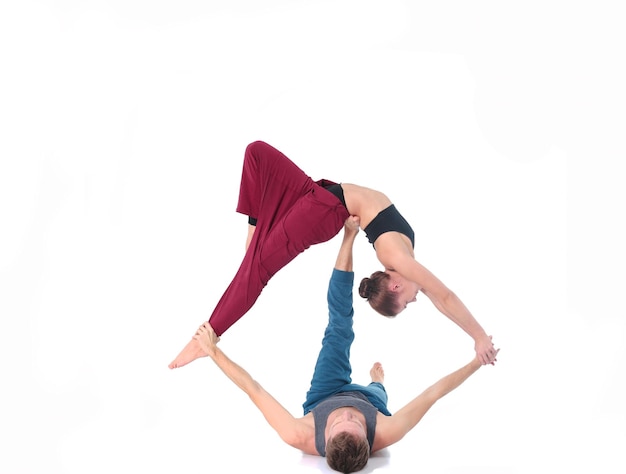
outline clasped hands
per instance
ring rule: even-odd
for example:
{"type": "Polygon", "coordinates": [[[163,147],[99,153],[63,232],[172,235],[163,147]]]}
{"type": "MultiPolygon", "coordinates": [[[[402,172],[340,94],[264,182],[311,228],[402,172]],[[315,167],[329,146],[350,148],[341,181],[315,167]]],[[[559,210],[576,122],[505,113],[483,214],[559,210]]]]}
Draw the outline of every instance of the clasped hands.
{"type": "Polygon", "coordinates": [[[492,341],[492,336],[485,336],[475,341],[476,358],[482,365],[486,365],[490,364],[494,366],[497,361],[496,357],[501,349],[496,349],[492,341]]]}

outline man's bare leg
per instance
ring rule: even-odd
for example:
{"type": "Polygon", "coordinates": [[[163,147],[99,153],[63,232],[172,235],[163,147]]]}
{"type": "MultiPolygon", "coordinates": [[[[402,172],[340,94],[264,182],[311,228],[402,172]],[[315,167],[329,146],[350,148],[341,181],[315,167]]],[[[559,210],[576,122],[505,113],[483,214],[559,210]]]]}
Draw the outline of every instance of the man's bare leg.
{"type": "Polygon", "coordinates": [[[370,371],[370,375],[373,383],[374,382],[384,383],[384,371],[381,363],[380,362],[376,362],[370,371]]]}
{"type": "Polygon", "coordinates": [[[175,359],[168,366],[170,369],[179,368],[193,361],[198,358],[202,357],[206,357],[208,355],[200,346],[198,342],[193,338],[183,349],[175,359]]]}

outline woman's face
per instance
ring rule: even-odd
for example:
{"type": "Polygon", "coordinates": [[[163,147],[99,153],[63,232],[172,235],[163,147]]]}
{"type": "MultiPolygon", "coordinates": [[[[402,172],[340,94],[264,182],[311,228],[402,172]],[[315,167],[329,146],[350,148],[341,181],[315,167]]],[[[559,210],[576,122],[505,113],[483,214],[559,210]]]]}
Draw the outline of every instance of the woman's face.
{"type": "Polygon", "coordinates": [[[398,314],[404,310],[409,304],[415,302],[419,289],[417,284],[402,277],[396,274],[393,278],[390,279],[390,283],[389,290],[396,294],[397,312],[398,314]]]}

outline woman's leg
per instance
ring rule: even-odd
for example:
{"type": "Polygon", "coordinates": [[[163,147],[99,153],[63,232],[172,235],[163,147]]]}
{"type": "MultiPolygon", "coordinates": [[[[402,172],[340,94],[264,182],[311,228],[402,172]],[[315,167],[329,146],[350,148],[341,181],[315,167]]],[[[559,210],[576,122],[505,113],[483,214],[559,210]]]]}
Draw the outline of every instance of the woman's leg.
{"type": "MultiPolygon", "coordinates": [[[[235,276],[214,309],[209,320],[217,335],[221,335],[252,307],[271,277],[310,245],[326,241],[338,233],[349,213],[337,198],[314,182],[281,152],[263,142],[254,142],[246,148],[237,211],[256,219],[256,227],[243,260],[235,276]]],[[[180,367],[204,355],[193,338],[171,364],[170,368],[180,367]]]]}
{"type": "Polygon", "coordinates": [[[252,307],[271,278],[298,255],[311,246],[328,240],[336,235],[342,227],[349,213],[336,197],[316,184],[286,156],[266,143],[256,141],[247,147],[243,167],[239,201],[237,211],[256,219],[256,227],[243,260],[235,276],[217,304],[209,320],[216,334],[220,336],[252,307]]]}
{"type": "Polygon", "coordinates": [[[271,228],[274,222],[281,219],[296,201],[313,187],[313,180],[279,150],[262,141],[256,141],[248,145],[245,150],[238,201],[236,211],[256,219],[257,231],[262,227],[271,228]]]}

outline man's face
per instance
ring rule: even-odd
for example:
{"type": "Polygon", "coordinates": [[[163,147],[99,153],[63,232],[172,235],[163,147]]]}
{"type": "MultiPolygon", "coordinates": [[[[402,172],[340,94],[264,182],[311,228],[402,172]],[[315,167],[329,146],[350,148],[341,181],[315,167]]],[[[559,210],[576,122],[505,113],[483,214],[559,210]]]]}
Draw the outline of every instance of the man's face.
{"type": "Polygon", "coordinates": [[[336,414],[332,413],[333,417],[329,416],[327,433],[326,438],[326,442],[336,435],[342,432],[348,432],[360,438],[364,438],[367,436],[367,432],[364,417],[359,411],[352,407],[343,407],[345,408],[338,409],[336,414]]]}

